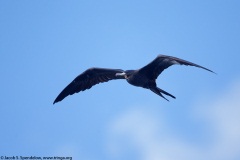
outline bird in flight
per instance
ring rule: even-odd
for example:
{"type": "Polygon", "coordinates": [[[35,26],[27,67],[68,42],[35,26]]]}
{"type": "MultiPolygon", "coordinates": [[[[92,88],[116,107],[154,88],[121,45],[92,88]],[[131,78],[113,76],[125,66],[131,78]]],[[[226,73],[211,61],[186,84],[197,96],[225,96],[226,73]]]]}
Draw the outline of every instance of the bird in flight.
{"type": "Polygon", "coordinates": [[[54,101],[53,104],[63,100],[66,97],[75,93],[89,89],[93,86],[100,83],[107,82],[111,80],[121,79],[125,79],[130,84],[138,87],[142,87],[150,90],[168,101],[168,99],[163,96],[163,94],[171,97],[175,98],[174,96],[167,92],[157,87],[156,82],[157,77],[162,73],[162,71],[173,65],[177,64],[182,65],[186,65],[198,67],[214,73],[214,72],[206,68],[188,61],[178,58],[170,56],[164,55],[158,55],[154,60],[145,66],[139,69],[135,70],[126,70],[118,69],[96,68],[90,68],[85,71],[79,75],[67,86],[63,90],[57,97],[54,101]]]}

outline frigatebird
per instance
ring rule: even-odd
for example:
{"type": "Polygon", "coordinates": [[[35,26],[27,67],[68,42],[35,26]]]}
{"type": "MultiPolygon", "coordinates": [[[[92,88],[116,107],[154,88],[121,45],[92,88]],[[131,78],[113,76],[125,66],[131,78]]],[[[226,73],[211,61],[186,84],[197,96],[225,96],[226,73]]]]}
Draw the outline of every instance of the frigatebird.
{"type": "Polygon", "coordinates": [[[100,83],[107,82],[111,80],[122,79],[126,79],[129,84],[139,87],[142,87],[150,90],[168,101],[162,94],[175,98],[176,97],[167,92],[157,87],[156,82],[157,77],[162,73],[162,71],[173,65],[177,64],[182,65],[186,65],[198,67],[214,73],[214,72],[206,68],[191,62],[178,58],[170,56],[164,55],[158,55],[154,60],[145,66],[139,69],[135,70],[127,70],[125,71],[121,69],[94,68],[90,68],[85,71],[79,75],[67,86],[63,90],[57,97],[53,103],[53,104],[57,102],[61,101],[66,97],[75,93],[89,89],[93,86],[100,83]]]}

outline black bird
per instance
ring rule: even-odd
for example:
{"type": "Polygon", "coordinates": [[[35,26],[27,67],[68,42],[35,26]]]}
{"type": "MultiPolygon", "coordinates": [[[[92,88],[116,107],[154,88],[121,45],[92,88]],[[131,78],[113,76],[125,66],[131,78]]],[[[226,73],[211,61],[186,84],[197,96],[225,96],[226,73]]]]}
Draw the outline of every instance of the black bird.
{"type": "Polygon", "coordinates": [[[157,87],[156,82],[157,77],[161,74],[163,70],[175,64],[184,65],[188,65],[198,67],[214,73],[214,72],[206,68],[188,61],[174,57],[165,55],[158,55],[154,60],[147,65],[137,70],[126,70],[126,71],[119,69],[94,68],[90,68],[86,70],[86,71],[79,75],[60,93],[57,97],[53,103],[53,104],[62,100],[69,95],[83,91],[87,89],[89,89],[96,84],[106,82],[110,80],[121,79],[126,79],[128,83],[132,85],[149,89],[153,92],[167,100],[162,94],[162,93],[169,96],[173,98],[175,98],[174,96],[167,92],[157,87]]]}

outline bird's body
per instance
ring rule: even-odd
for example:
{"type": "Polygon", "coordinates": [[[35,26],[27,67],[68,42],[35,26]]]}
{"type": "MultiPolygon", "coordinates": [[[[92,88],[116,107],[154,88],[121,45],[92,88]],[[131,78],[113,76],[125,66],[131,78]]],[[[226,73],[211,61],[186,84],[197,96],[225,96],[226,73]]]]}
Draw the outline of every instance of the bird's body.
{"type": "Polygon", "coordinates": [[[187,65],[198,67],[209,71],[214,73],[214,72],[206,68],[196,64],[175,57],[163,55],[159,55],[151,62],[147,65],[137,70],[128,70],[124,71],[120,69],[93,68],[88,69],[84,72],[75,78],[58,96],[55,100],[54,103],[58,102],[62,100],[69,95],[83,91],[87,89],[89,89],[93,86],[99,83],[106,82],[110,80],[119,79],[126,79],[128,83],[132,85],[149,89],[160,96],[167,100],[162,94],[162,93],[169,96],[173,98],[175,98],[174,96],[167,92],[157,87],[156,82],[157,77],[161,74],[163,70],[174,64],[187,65]]]}
{"type": "Polygon", "coordinates": [[[145,76],[147,75],[141,74],[136,70],[137,71],[133,70],[128,70],[123,73],[124,75],[126,72],[126,76],[125,78],[129,84],[139,87],[148,88],[149,79],[145,76]]]}

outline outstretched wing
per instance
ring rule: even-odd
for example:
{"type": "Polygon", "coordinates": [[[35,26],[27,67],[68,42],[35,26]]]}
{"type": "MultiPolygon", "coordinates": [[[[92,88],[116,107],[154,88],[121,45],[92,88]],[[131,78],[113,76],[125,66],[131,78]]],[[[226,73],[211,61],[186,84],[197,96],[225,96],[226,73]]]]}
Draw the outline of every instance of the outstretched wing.
{"type": "Polygon", "coordinates": [[[170,56],[164,55],[158,55],[152,62],[140,69],[139,68],[139,73],[141,73],[145,74],[148,78],[154,80],[161,74],[164,69],[166,69],[172,65],[177,64],[184,65],[188,65],[198,67],[214,73],[214,72],[206,68],[188,61],[178,58],[170,56]]]}
{"type": "Polygon", "coordinates": [[[69,95],[83,91],[87,89],[89,89],[93,86],[99,83],[108,82],[106,81],[117,79],[123,79],[123,77],[117,76],[116,77],[116,73],[120,73],[124,72],[123,70],[119,69],[115,69],[97,68],[91,68],[89,69],[88,69],[84,72],[78,76],[67,86],[63,89],[63,90],[57,97],[53,103],[53,104],[62,100],[69,95]]]}

